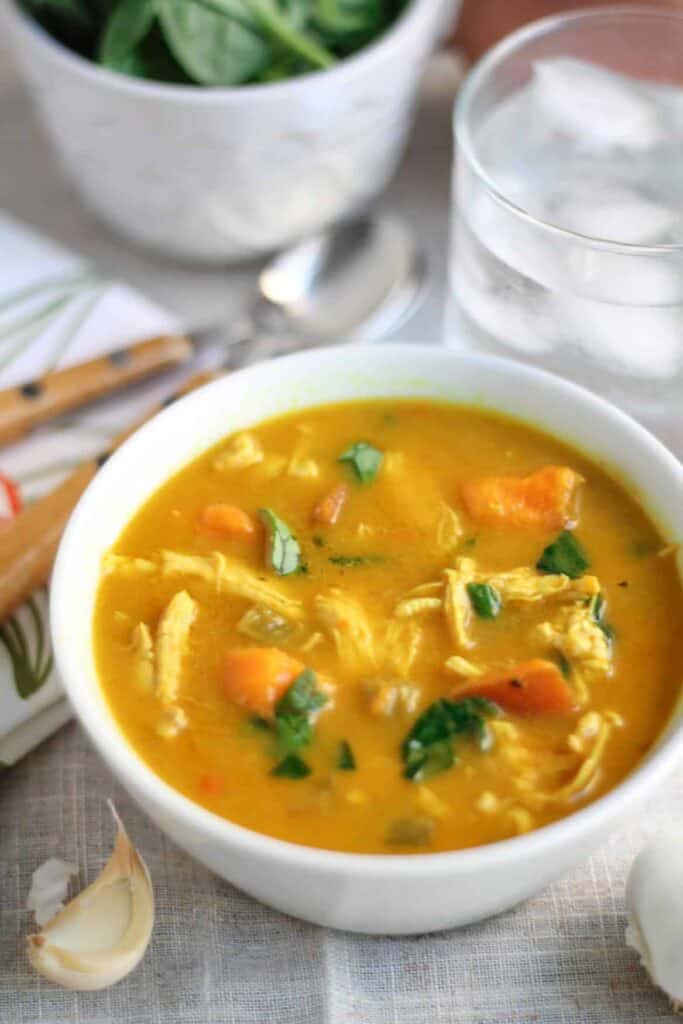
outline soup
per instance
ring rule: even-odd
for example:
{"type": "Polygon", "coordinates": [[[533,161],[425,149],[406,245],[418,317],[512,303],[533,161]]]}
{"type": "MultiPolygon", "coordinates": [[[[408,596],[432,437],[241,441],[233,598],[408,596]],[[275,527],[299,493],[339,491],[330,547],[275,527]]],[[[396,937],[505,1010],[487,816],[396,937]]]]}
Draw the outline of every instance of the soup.
{"type": "Polygon", "coordinates": [[[454,850],[508,838],[558,820],[615,787],[647,753],[671,714],[679,692],[683,599],[672,551],[633,496],[596,464],[533,428],[475,409],[430,402],[399,400],[354,402],[296,412],[233,435],[180,471],[146,502],[104,559],[94,621],[97,668],[112,713],[132,747],[163,780],[210,811],[256,831],[310,846],[357,852],[400,853],[454,850]]]}

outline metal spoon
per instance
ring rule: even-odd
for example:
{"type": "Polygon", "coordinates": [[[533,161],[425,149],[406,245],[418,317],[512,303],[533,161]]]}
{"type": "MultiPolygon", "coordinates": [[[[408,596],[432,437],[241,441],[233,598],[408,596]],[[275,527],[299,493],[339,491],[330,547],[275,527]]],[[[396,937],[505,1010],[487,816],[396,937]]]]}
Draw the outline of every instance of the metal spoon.
{"type": "Polygon", "coordinates": [[[348,221],[303,241],[274,258],[259,274],[257,291],[245,319],[229,344],[237,346],[228,359],[230,366],[241,365],[252,360],[317,345],[378,338],[396,328],[413,313],[424,297],[427,279],[427,264],[423,253],[405,224],[394,217],[380,216],[348,221]]]}
{"type": "Polygon", "coordinates": [[[204,345],[211,345],[224,369],[233,369],[253,361],[315,345],[379,337],[407,318],[422,298],[427,275],[425,259],[405,225],[392,217],[376,217],[351,220],[303,241],[273,259],[259,274],[257,289],[242,319],[231,326],[226,338],[226,324],[215,324],[184,336],[164,336],[142,341],[126,348],[0,391],[0,445],[15,440],[39,425],[154,374],[186,362],[204,345]]]}

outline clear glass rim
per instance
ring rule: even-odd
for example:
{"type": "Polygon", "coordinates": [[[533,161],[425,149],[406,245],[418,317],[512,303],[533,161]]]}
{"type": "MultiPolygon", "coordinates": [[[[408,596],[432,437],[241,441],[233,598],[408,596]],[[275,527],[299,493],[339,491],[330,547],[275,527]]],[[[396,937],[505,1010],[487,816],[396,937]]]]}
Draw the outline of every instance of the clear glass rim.
{"type": "Polygon", "coordinates": [[[512,54],[533,40],[559,31],[569,25],[587,22],[612,19],[616,16],[625,16],[632,20],[645,18],[674,21],[683,29],[683,12],[637,5],[616,4],[570,11],[537,19],[505,37],[474,65],[462,85],[454,107],[453,126],[457,147],[456,158],[465,158],[494,200],[520,219],[544,232],[594,248],[631,255],[646,255],[679,254],[683,252],[683,242],[654,245],[627,243],[592,236],[561,227],[533,215],[504,195],[480,162],[471,132],[471,108],[479,90],[494,71],[512,54]]]}

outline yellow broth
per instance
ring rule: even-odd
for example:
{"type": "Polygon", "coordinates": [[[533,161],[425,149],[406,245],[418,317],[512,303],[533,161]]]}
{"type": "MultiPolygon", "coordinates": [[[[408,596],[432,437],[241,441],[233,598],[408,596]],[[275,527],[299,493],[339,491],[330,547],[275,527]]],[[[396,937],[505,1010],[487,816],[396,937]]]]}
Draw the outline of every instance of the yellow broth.
{"type": "MultiPolygon", "coordinates": [[[[297,752],[312,771],[307,778],[280,778],[270,774],[282,754],[271,731],[226,695],[221,666],[228,650],[255,645],[236,628],[252,602],[222,592],[198,577],[114,571],[102,577],[93,622],[98,673],[114,718],[137,754],[168,784],[215,813],[248,828],[300,844],[345,851],[391,853],[452,850],[492,842],[559,819],[610,790],[632,770],[655,742],[677,700],[681,675],[682,592],[672,556],[659,556],[666,543],[633,496],[601,467],[533,428],[476,409],[422,401],[357,401],[307,410],[266,422],[250,430],[266,458],[250,467],[216,468],[216,459],[233,444],[229,438],[175,475],[139,510],[114,546],[115,554],[156,560],[163,549],[201,556],[217,551],[236,558],[281,592],[302,601],[305,616],[294,637],[280,645],[333,687],[332,699],[315,717],[312,741],[297,752]],[[443,614],[429,611],[413,619],[420,635],[419,652],[406,673],[401,651],[385,651],[384,634],[398,604],[414,586],[435,580],[463,554],[487,573],[534,566],[558,531],[476,523],[468,519],[459,493],[462,482],[489,474],[524,476],[547,465],[567,465],[582,476],[575,531],[606,601],[606,618],[613,629],[611,674],[589,681],[586,705],[565,715],[521,715],[505,711],[499,720],[514,725],[514,744],[498,732],[492,749],[483,752],[471,736],[455,737],[456,764],[421,783],[405,778],[400,746],[419,714],[440,697],[456,700],[460,680],[443,666],[456,651],[443,614]],[[152,636],[165,606],[183,588],[197,601],[198,611],[183,659],[178,701],[187,722],[175,736],[159,734],[160,702],[154,686],[138,680],[130,633],[138,622],[148,624],[152,636]],[[263,506],[273,509],[298,538],[308,571],[279,578],[266,563],[262,528],[251,538],[234,539],[201,527],[203,507],[228,502],[255,517],[263,506]],[[314,599],[333,587],[351,595],[362,607],[379,653],[373,670],[349,662],[313,614],[314,599]],[[563,800],[552,798],[575,778],[593,743],[580,755],[567,741],[591,710],[615,723],[588,784],[563,800]],[[376,479],[363,485],[337,456],[361,439],[385,453],[376,479]],[[312,510],[322,496],[340,482],[348,483],[349,495],[336,526],[312,523],[312,510]],[[380,686],[415,695],[384,714],[371,704],[380,686]],[[438,534],[445,506],[454,509],[463,527],[456,544],[438,534]],[[350,743],[357,769],[343,772],[337,766],[340,741],[350,743]],[[298,475],[302,459],[314,461],[317,476],[298,475]],[[317,632],[324,638],[302,654],[300,648],[317,632]],[[361,564],[338,564],[338,557],[369,559],[361,564]]],[[[474,644],[465,657],[486,667],[550,656],[535,627],[558,611],[541,602],[506,606],[493,621],[471,616],[469,627],[474,644]]]]}

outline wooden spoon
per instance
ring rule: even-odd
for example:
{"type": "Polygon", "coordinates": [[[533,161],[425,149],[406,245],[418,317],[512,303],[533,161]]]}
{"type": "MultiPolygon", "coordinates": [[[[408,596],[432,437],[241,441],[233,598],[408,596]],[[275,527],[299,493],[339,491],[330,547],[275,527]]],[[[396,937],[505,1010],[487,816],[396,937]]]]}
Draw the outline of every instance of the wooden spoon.
{"type": "Polygon", "coordinates": [[[199,387],[217,375],[210,373],[201,373],[192,377],[180,390],[152,409],[139,421],[115,438],[110,447],[98,456],[83,463],[56,488],[21,511],[15,519],[0,531],[0,621],[4,620],[33,593],[48,581],[61,537],[67,522],[80,497],[100,467],[117,447],[145,422],[172,401],[199,387]]]}

